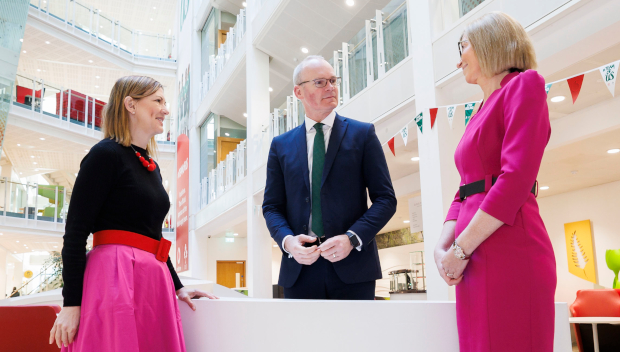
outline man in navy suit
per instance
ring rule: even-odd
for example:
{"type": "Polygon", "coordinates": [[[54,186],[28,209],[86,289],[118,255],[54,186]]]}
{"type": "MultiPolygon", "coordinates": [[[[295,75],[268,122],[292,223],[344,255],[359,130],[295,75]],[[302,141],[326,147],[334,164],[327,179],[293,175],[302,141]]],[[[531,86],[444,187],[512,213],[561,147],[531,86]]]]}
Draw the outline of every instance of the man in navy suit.
{"type": "Polygon", "coordinates": [[[306,299],[374,299],[375,282],[382,277],[375,237],[396,212],[396,200],[384,154],[373,125],[340,116],[333,111],[338,106],[338,84],[340,80],[329,63],[319,56],[309,56],[298,65],[294,72],[295,95],[302,101],[306,114],[304,124],[282,135],[275,137],[271,145],[267,166],[267,178],[263,206],[263,213],[271,235],[283,252],[279,280],[279,285],[283,286],[285,298],[306,299]],[[367,196],[373,205],[368,209],[367,196]]]}

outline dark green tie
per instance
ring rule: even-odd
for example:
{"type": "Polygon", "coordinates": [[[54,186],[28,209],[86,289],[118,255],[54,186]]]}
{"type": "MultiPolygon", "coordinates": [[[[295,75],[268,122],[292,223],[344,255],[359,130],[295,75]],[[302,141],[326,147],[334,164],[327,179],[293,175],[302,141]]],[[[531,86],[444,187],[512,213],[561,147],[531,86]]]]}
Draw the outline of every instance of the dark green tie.
{"type": "Polygon", "coordinates": [[[320,194],[321,190],[321,186],[325,157],[325,147],[324,134],[322,129],[323,123],[316,123],[314,126],[316,133],[314,140],[313,152],[312,177],[312,230],[318,237],[322,237],[324,234],[321,205],[321,198],[320,194]]]}

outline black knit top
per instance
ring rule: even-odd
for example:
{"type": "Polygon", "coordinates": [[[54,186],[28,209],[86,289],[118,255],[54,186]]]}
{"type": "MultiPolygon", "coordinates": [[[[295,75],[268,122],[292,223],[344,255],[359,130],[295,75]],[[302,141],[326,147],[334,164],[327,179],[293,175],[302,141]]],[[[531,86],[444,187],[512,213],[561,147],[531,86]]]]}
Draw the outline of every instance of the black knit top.
{"type": "MultiPolygon", "coordinates": [[[[64,289],[63,287],[64,306],[81,306],[86,259],[86,245],[89,234],[102,230],[123,230],[138,233],[160,241],[162,234],[162,225],[170,206],[170,200],[163,186],[159,166],[153,172],[149,172],[138,159],[131,147],[125,147],[112,140],[104,139],[92,147],[81,163],[80,170],[76,179],[69,207],[62,251],[64,289]]],[[[176,290],[183,287],[175,271],[169,258],[167,263],[176,290]]],[[[143,156],[147,155],[145,150],[134,145],[133,148],[143,156]]]]}

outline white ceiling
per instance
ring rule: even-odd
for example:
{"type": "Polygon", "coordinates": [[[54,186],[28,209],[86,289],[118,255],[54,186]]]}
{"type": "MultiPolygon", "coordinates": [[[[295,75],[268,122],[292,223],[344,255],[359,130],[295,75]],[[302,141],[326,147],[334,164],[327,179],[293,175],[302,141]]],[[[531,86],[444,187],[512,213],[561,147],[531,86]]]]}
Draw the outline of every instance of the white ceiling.
{"type": "MultiPolygon", "coordinates": [[[[71,89],[106,102],[113,85],[120,77],[132,75],[132,72],[123,69],[88,52],[54,37],[27,24],[24,36],[24,40],[18,66],[18,75],[22,74],[29,78],[35,77],[43,80],[49,89],[71,89]]],[[[174,107],[175,77],[151,76],[162,83],[166,92],[167,99],[174,107]]],[[[18,80],[26,81],[18,76],[18,80]]]]}
{"type": "Polygon", "coordinates": [[[0,246],[6,248],[10,253],[15,254],[37,251],[48,251],[46,252],[59,251],[62,249],[63,240],[61,234],[55,235],[35,235],[24,233],[15,233],[3,231],[0,230],[0,246]]]}

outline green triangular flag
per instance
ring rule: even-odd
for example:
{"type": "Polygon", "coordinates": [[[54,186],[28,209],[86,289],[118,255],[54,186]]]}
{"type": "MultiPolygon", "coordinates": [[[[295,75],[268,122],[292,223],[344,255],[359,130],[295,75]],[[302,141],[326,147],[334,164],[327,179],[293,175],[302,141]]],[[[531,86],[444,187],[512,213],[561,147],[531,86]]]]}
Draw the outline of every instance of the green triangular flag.
{"type": "Polygon", "coordinates": [[[474,108],[476,104],[475,102],[471,102],[473,103],[469,103],[465,104],[465,125],[466,127],[471,118],[474,108]]]}
{"type": "Polygon", "coordinates": [[[415,121],[420,130],[421,133],[423,133],[423,113],[421,112],[420,114],[415,117],[415,121]]]}
{"type": "Polygon", "coordinates": [[[545,86],[545,90],[548,95],[548,93],[552,85],[551,82],[550,84],[546,84],[545,86]]]}

